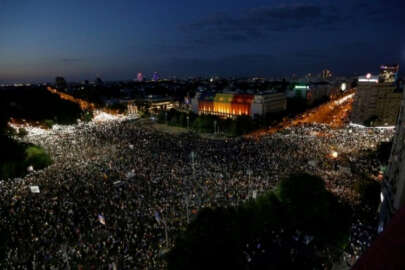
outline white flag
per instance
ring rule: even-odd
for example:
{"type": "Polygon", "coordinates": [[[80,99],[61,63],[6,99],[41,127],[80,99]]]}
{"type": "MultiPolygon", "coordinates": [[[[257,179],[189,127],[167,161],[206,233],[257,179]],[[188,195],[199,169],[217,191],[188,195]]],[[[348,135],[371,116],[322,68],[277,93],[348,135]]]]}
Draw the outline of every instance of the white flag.
{"type": "Polygon", "coordinates": [[[99,222],[104,225],[106,224],[105,221],[105,219],[103,215],[99,214],[98,217],[99,222]]]}
{"type": "Polygon", "coordinates": [[[253,199],[256,199],[257,195],[257,191],[255,190],[254,190],[252,195],[253,199]]]}
{"type": "Polygon", "coordinates": [[[30,186],[30,189],[32,193],[40,193],[40,191],[39,186],[30,186]]]}

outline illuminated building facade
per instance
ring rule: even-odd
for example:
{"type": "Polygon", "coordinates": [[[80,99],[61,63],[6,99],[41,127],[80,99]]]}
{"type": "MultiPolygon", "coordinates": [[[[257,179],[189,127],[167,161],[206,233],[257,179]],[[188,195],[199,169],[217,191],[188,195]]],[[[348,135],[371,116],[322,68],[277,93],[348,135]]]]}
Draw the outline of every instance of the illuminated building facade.
{"type": "Polygon", "coordinates": [[[395,83],[398,79],[399,65],[382,65],[380,68],[379,82],[391,83],[395,83]]]}
{"type": "Polygon", "coordinates": [[[152,79],[152,81],[156,82],[159,81],[159,74],[156,72],[154,72],[152,79]]]}
{"type": "Polygon", "coordinates": [[[382,66],[379,76],[374,76],[369,73],[365,76],[360,76],[358,79],[358,84],[352,111],[351,120],[353,123],[364,124],[374,126],[395,125],[399,112],[402,92],[397,83],[398,66],[382,66]]]}
{"type": "Polygon", "coordinates": [[[195,113],[202,114],[217,115],[223,117],[234,117],[242,115],[254,116],[255,115],[263,115],[272,112],[278,112],[286,110],[286,98],[284,94],[272,91],[268,91],[258,95],[248,94],[225,93],[207,94],[202,94],[198,93],[192,101],[192,108],[195,113]]]}
{"type": "Polygon", "coordinates": [[[137,75],[137,81],[139,82],[143,82],[144,78],[143,73],[139,72],[137,75]]]}
{"type": "Polygon", "coordinates": [[[287,91],[287,98],[292,98],[305,99],[309,105],[320,99],[328,97],[332,91],[332,87],[330,83],[326,82],[321,82],[313,83],[315,82],[311,83],[296,83],[291,86],[290,90],[287,91]]]}
{"type": "Polygon", "coordinates": [[[141,105],[147,105],[148,111],[152,113],[161,110],[169,110],[173,108],[177,108],[180,106],[179,105],[178,101],[173,100],[173,98],[169,97],[157,96],[153,95],[149,95],[143,98],[133,99],[120,100],[121,105],[122,104],[126,104],[127,108],[127,112],[130,114],[134,114],[138,113],[140,104],[141,105]]]}

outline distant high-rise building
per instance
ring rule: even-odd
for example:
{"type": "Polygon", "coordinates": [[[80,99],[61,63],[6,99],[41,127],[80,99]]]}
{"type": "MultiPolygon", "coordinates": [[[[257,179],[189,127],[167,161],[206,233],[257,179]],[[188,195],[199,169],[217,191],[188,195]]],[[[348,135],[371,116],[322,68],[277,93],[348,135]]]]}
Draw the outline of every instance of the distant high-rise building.
{"type": "Polygon", "coordinates": [[[144,78],[143,73],[139,72],[137,75],[137,81],[139,82],[143,82],[144,78]]]}
{"type": "Polygon", "coordinates": [[[332,72],[330,70],[326,69],[322,71],[321,75],[321,79],[323,80],[327,80],[331,78],[332,76],[332,72]]]}
{"type": "Polygon", "coordinates": [[[97,77],[95,83],[95,84],[99,86],[104,84],[104,83],[100,77],[97,77]]]}
{"type": "Polygon", "coordinates": [[[56,76],[55,82],[56,84],[56,88],[59,90],[65,90],[67,89],[67,85],[66,81],[63,76],[59,76],[57,78],[56,76]]]}
{"type": "Polygon", "coordinates": [[[379,80],[380,82],[389,83],[395,83],[398,79],[399,65],[382,65],[380,68],[379,80]]]}
{"type": "MultiPolygon", "coordinates": [[[[374,126],[393,125],[395,124],[399,113],[402,91],[398,86],[395,79],[393,79],[392,70],[389,68],[384,68],[379,76],[374,76],[369,73],[365,76],[358,77],[358,84],[352,111],[351,120],[352,122],[362,124],[368,124],[374,126]]],[[[398,66],[396,66],[396,72],[398,72],[398,66]]]]}
{"type": "Polygon", "coordinates": [[[152,79],[154,82],[160,81],[159,80],[159,74],[156,72],[154,72],[152,79]]]}

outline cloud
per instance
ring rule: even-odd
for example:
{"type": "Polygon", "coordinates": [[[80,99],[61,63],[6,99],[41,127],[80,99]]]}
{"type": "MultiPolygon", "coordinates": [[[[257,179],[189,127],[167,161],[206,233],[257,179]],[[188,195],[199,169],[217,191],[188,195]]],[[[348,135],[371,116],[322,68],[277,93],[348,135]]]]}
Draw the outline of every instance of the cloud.
{"type": "Polygon", "coordinates": [[[195,39],[201,39],[207,41],[203,43],[193,43],[201,47],[226,42],[231,42],[244,43],[256,40],[269,40],[275,36],[282,34],[288,34],[300,31],[323,31],[328,32],[348,29],[360,23],[364,25],[371,23],[371,25],[382,24],[388,24],[392,26],[395,22],[400,25],[401,11],[405,4],[405,0],[341,0],[342,2],[338,5],[334,5],[327,1],[323,1],[316,4],[307,3],[305,4],[290,4],[267,6],[247,9],[235,14],[219,12],[180,27],[191,45],[195,39]]]}
{"type": "Polygon", "coordinates": [[[271,32],[289,32],[314,27],[321,29],[335,25],[345,19],[340,16],[336,9],[331,6],[310,4],[295,4],[293,5],[287,5],[266,7],[252,8],[245,11],[241,14],[232,16],[225,13],[217,13],[187,25],[181,27],[182,31],[191,37],[190,40],[196,35],[209,39],[215,42],[222,41],[231,41],[242,42],[251,40],[264,39],[270,36],[271,32]]]}
{"type": "Polygon", "coordinates": [[[200,74],[207,73],[219,73],[224,75],[253,74],[258,74],[256,73],[264,74],[272,70],[277,60],[273,55],[265,54],[241,54],[237,55],[234,55],[213,59],[193,57],[188,58],[180,57],[173,58],[169,61],[168,66],[169,69],[175,68],[177,72],[185,73],[192,72],[200,74]]]}
{"type": "Polygon", "coordinates": [[[399,22],[402,16],[402,12],[405,8],[405,4],[403,0],[358,0],[353,3],[352,10],[353,14],[357,15],[361,20],[365,20],[374,23],[387,23],[391,24],[397,22],[399,22]]]}
{"type": "Polygon", "coordinates": [[[64,63],[70,63],[81,62],[84,60],[80,58],[63,58],[59,60],[64,63]]]}

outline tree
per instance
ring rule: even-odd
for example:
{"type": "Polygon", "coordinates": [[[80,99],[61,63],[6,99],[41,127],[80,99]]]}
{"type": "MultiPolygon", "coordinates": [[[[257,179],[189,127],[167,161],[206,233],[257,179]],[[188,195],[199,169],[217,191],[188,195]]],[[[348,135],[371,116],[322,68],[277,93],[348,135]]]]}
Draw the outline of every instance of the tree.
{"type": "Polygon", "coordinates": [[[236,214],[235,209],[229,208],[221,208],[211,209],[207,208],[200,211],[198,218],[189,225],[186,232],[177,239],[175,248],[169,254],[168,258],[169,262],[168,269],[178,270],[199,269],[232,269],[244,269],[245,264],[241,250],[239,238],[240,234],[237,224],[235,224],[236,218],[236,214]]]}
{"type": "Polygon", "coordinates": [[[332,254],[326,254],[324,255],[335,257],[340,255],[347,243],[350,230],[351,218],[351,210],[346,204],[338,202],[337,197],[325,189],[324,181],[319,177],[306,174],[295,174],[281,182],[278,188],[278,192],[280,200],[286,209],[286,222],[284,223],[290,231],[298,230],[314,236],[317,244],[322,247],[333,249],[332,254]]]}
{"type": "Polygon", "coordinates": [[[19,128],[18,131],[18,136],[21,137],[26,137],[24,136],[28,135],[28,131],[24,128],[19,128]]]}
{"type": "Polygon", "coordinates": [[[6,131],[9,119],[9,117],[6,106],[3,102],[0,101],[0,135],[4,135],[6,131]]]}
{"type": "Polygon", "coordinates": [[[330,258],[337,258],[343,250],[348,239],[351,212],[344,205],[339,203],[336,197],[325,189],[324,183],[321,178],[305,174],[298,174],[282,181],[275,192],[268,192],[254,200],[250,200],[237,207],[206,209],[201,210],[196,218],[176,240],[176,244],[169,254],[168,259],[168,269],[295,269],[323,269],[323,264],[330,263],[330,258]]]}
{"type": "Polygon", "coordinates": [[[26,156],[25,158],[25,162],[26,166],[30,166],[31,165],[36,169],[41,169],[45,167],[50,165],[52,162],[50,156],[46,153],[44,149],[38,146],[29,146],[25,151],[26,156]]]}
{"type": "Polygon", "coordinates": [[[383,165],[384,164],[388,164],[388,162],[391,152],[393,142],[392,140],[388,142],[382,142],[378,145],[377,150],[377,157],[383,165]]]}

